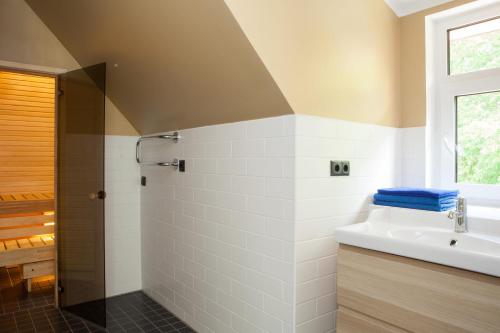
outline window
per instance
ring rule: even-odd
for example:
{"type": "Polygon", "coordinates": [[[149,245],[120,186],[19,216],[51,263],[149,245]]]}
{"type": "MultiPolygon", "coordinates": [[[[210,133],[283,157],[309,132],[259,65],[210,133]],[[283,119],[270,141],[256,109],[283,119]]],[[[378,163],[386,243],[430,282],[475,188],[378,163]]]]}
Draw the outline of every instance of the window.
{"type": "Polygon", "coordinates": [[[428,186],[451,188],[458,188],[464,196],[480,204],[500,204],[500,1],[479,1],[426,17],[427,79],[428,106],[426,180],[428,186]]]}
{"type": "Polygon", "coordinates": [[[452,29],[448,31],[449,48],[449,74],[453,75],[478,71],[496,68],[500,68],[500,18],[496,18],[464,27],[452,29]]]}

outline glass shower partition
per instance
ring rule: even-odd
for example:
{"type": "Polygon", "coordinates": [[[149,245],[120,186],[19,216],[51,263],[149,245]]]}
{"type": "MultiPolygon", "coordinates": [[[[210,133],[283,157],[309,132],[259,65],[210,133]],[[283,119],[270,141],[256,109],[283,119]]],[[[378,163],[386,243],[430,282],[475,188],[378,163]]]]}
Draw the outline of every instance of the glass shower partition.
{"type": "Polygon", "coordinates": [[[106,64],[100,64],[61,74],[59,78],[59,94],[57,120],[57,244],[58,270],[58,294],[59,306],[64,309],[104,327],[106,326],[105,285],[104,191],[104,160],[105,90],[106,64]]]}

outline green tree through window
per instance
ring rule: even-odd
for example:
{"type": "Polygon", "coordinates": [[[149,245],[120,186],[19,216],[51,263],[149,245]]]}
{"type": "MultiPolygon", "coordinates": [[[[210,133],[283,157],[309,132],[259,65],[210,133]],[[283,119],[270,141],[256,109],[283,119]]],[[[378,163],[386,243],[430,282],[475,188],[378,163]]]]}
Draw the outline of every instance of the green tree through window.
{"type": "MultiPolygon", "coordinates": [[[[500,92],[489,92],[479,94],[457,97],[456,101],[457,113],[457,182],[475,184],[500,184],[500,92]]],[[[478,34],[469,34],[460,32],[461,29],[457,29],[458,35],[463,34],[462,38],[453,38],[453,31],[450,32],[450,52],[449,57],[450,75],[495,68],[500,68],[500,30],[496,30],[478,34]]],[[[494,23],[499,19],[489,22],[494,23]]]]}
{"type": "Polygon", "coordinates": [[[500,92],[494,92],[481,94],[457,97],[457,180],[459,183],[482,184],[500,184],[500,92]]]}

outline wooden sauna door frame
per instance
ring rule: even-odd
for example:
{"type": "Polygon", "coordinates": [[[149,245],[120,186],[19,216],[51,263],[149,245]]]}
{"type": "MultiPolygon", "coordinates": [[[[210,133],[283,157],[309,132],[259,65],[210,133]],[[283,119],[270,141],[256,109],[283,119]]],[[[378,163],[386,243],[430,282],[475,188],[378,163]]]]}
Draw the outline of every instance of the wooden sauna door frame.
{"type": "MultiPolygon", "coordinates": [[[[58,117],[58,100],[59,82],[58,78],[60,74],[67,72],[66,70],[55,68],[25,64],[0,61],[0,70],[9,72],[41,76],[54,78],[54,143],[54,157],[53,161],[54,165],[54,185],[53,189],[54,197],[54,217],[57,222],[57,159],[58,154],[57,150],[58,142],[58,125],[57,121],[58,117]]],[[[54,229],[54,277],[55,281],[54,294],[55,307],[59,307],[58,288],[58,260],[57,256],[58,236],[57,225],[54,229]]]]}

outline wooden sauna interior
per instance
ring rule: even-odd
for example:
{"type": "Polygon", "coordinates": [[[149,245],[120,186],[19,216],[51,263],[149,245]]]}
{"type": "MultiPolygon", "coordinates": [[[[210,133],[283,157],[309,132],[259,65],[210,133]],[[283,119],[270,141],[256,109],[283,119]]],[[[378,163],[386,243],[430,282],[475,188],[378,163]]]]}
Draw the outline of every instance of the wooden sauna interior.
{"type": "Polygon", "coordinates": [[[32,278],[54,274],[54,242],[55,206],[54,202],[55,128],[55,106],[56,78],[51,76],[0,69],[0,267],[20,266],[20,270],[28,291],[31,291],[32,278]]]}

